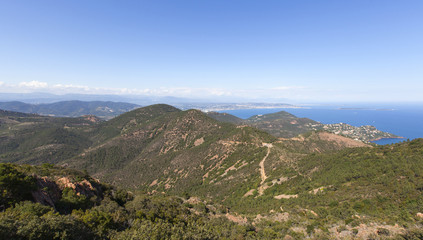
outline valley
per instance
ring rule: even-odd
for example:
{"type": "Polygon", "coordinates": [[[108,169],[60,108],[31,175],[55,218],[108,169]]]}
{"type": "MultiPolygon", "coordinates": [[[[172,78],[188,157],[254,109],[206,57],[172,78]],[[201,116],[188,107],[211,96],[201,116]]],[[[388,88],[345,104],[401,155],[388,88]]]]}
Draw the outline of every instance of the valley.
{"type": "Polygon", "coordinates": [[[423,1],[383,1],[379,0],[335,1],[81,1],[13,1],[2,1],[0,9],[0,167],[0,240],[302,240],[423,240],[423,27],[423,1]]]}
{"type": "Polygon", "coordinates": [[[136,109],[107,121],[93,121],[93,117],[67,118],[51,117],[4,111],[0,114],[0,162],[18,164],[13,166],[52,164],[61,168],[83,170],[99,182],[111,184],[119,188],[153,196],[185,196],[182,201],[193,202],[213,201],[212,205],[204,207],[215,215],[226,219],[242,226],[253,224],[257,237],[271,230],[270,239],[287,236],[302,238],[306,237],[363,236],[378,235],[378,229],[387,229],[389,237],[404,234],[413,229],[401,227],[394,224],[419,224],[419,213],[423,212],[420,186],[423,184],[422,143],[421,139],[394,145],[377,146],[325,131],[310,131],[297,135],[293,133],[302,127],[296,123],[313,123],[307,119],[300,119],[283,112],[275,114],[286,118],[264,115],[250,118],[251,124],[247,124],[230,115],[211,113],[206,114],[197,110],[181,110],[168,105],[160,104],[136,109]],[[274,126],[280,126],[279,133],[289,134],[293,136],[283,138],[267,133],[274,126]],[[217,207],[227,209],[222,214],[213,210],[217,207]],[[221,120],[235,120],[236,124],[221,120]]]}

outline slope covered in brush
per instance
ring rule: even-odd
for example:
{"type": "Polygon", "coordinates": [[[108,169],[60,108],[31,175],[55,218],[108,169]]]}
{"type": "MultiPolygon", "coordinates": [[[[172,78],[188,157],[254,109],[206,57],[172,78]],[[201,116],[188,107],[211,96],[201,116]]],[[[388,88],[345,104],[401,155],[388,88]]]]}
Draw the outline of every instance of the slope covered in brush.
{"type": "Polygon", "coordinates": [[[247,237],[251,239],[261,238],[264,233],[257,233],[252,225],[245,226],[236,224],[227,220],[225,216],[227,210],[219,205],[214,205],[210,202],[193,199],[189,200],[175,196],[159,195],[151,196],[143,194],[134,194],[110,185],[102,184],[84,173],[47,164],[36,166],[8,164],[0,164],[0,239],[32,239],[36,240],[53,239],[71,240],[112,239],[217,239],[227,238],[231,239],[247,237]]]}
{"type": "Polygon", "coordinates": [[[335,138],[325,137],[321,134],[314,134],[304,137],[301,141],[292,140],[281,143],[275,137],[251,127],[219,122],[196,110],[182,111],[171,106],[159,104],[137,109],[105,122],[93,122],[80,118],[54,118],[35,115],[9,116],[3,119],[9,121],[4,130],[5,143],[20,140],[15,148],[2,150],[3,161],[34,163],[51,162],[86,170],[102,180],[134,189],[141,189],[151,191],[162,191],[180,194],[186,192],[191,194],[223,200],[238,199],[252,189],[266,189],[262,182],[263,176],[279,178],[276,172],[292,172],[297,159],[311,152],[322,152],[365,145],[351,144],[351,140],[341,137],[335,138]],[[9,131],[15,131],[13,136],[9,131]],[[29,134],[24,136],[25,130],[29,134]]]}
{"type": "Polygon", "coordinates": [[[367,145],[344,137],[324,132],[309,134],[300,138],[281,141],[266,133],[251,127],[219,122],[196,110],[181,111],[166,105],[154,105],[130,112],[108,122],[100,124],[95,132],[100,136],[105,136],[104,132],[114,132],[98,144],[95,144],[73,159],[64,161],[70,166],[81,169],[85,169],[101,180],[134,189],[139,189],[151,192],[165,192],[175,194],[188,194],[196,196],[207,197],[226,203],[249,201],[248,196],[265,196],[267,190],[280,185],[283,179],[297,175],[298,160],[312,153],[334,151],[350,147],[367,147],[367,145]]]}
{"type": "Polygon", "coordinates": [[[233,115],[226,113],[222,113],[216,112],[210,111],[212,112],[206,112],[207,116],[208,116],[221,122],[233,123],[234,124],[240,125],[244,123],[246,121],[233,115]]]}
{"type": "MultiPolygon", "coordinates": [[[[287,150],[288,145],[302,144],[303,139],[273,142],[264,146],[267,150],[264,163],[265,178],[252,179],[240,187],[241,196],[237,190],[223,198],[216,196],[214,202],[189,196],[187,192],[183,193],[185,198],[169,197],[159,193],[148,196],[119,191],[110,186],[102,184],[83,173],[46,164],[38,167],[0,164],[0,188],[6,211],[0,213],[0,235],[15,239],[25,238],[31,234],[39,234],[40,238],[54,238],[52,234],[67,239],[74,239],[78,232],[83,230],[83,239],[103,238],[123,239],[133,236],[144,238],[167,239],[176,238],[219,239],[225,237],[247,239],[271,239],[287,237],[304,238],[389,238],[412,239],[422,235],[421,226],[423,170],[423,143],[421,139],[390,146],[358,148],[318,153],[325,147],[315,149],[315,153],[307,154],[311,149],[287,150]],[[45,205],[23,202],[25,199],[45,205]],[[250,195],[248,187],[255,188],[250,195]]],[[[216,179],[217,191],[226,187],[216,179]]],[[[212,183],[203,183],[212,191],[212,183]]],[[[316,139],[320,136],[308,136],[316,139]]],[[[227,174],[237,170],[231,169],[227,174]]]]}
{"type": "MultiPolygon", "coordinates": [[[[7,131],[15,131],[18,136],[22,129],[31,133],[21,141],[35,141],[37,134],[42,134],[48,129],[47,125],[58,126],[68,134],[75,133],[89,140],[87,146],[60,160],[60,164],[79,169],[85,169],[96,178],[133,190],[160,196],[162,192],[181,196],[212,200],[223,207],[219,210],[201,204],[195,211],[219,211],[232,221],[246,225],[254,223],[256,231],[249,233],[243,232],[243,237],[247,238],[248,234],[267,234],[268,238],[281,238],[286,235],[302,237],[358,237],[391,236],[404,234],[410,226],[421,226],[423,177],[422,166],[423,144],[421,139],[394,145],[373,147],[358,141],[325,132],[312,132],[288,139],[279,139],[255,128],[219,122],[196,110],[182,111],[167,105],[154,105],[129,112],[107,122],[91,123],[83,119],[57,119],[17,113],[3,113],[8,117],[0,119],[8,125],[2,128],[5,137],[9,136],[7,131]],[[32,133],[27,126],[38,126],[32,133]]],[[[154,229],[157,218],[167,219],[163,226],[173,228],[175,222],[169,223],[169,219],[181,218],[178,212],[175,217],[168,217],[162,207],[160,211],[140,210],[133,211],[142,219],[137,229],[130,230],[118,224],[115,230],[125,237],[142,232],[143,228],[154,229]]],[[[18,185],[26,186],[32,175],[13,172],[18,185]]],[[[26,200],[29,194],[7,197],[11,199],[26,200]]],[[[189,206],[190,202],[177,200],[176,206],[189,206]]],[[[179,231],[192,231],[186,221],[179,231]]],[[[41,146],[28,146],[27,155],[41,146]]],[[[140,200],[139,204],[148,209],[149,203],[140,200]]],[[[2,156],[10,156],[14,150],[4,152],[2,156]]],[[[1,192],[14,194],[13,190],[1,192]]],[[[192,202],[198,203],[203,201],[198,199],[192,202]]]]}
{"type": "Polygon", "coordinates": [[[42,116],[38,115],[13,112],[0,110],[0,162],[41,163],[45,162],[54,163],[71,157],[77,154],[92,144],[87,133],[90,127],[95,126],[92,117],[82,118],[59,118],[42,116]]]}
{"type": "Polygon", "coordinates": [[[117,118],[98,126],[97,137],[104,139],[101,143],[90,148],[71,161],[72,166],[79,168],[85,168],[99,178],[135,188],[184,192],[184,189],[194,189],[201,186],[208,179],[216,178],[238,161],[245,166],[245,173],[240,173],[239,184],[250,175],[247,165],[259,162],[266,153],[266,148],[262,146],[262,142],[273,142],[275,138],[265,133],[250,127],[238,127],[232,124],[222,123],[210,118],[198,110],[181,111],[167,105],[156,105],[143,108],[122,115],[117,118]]]}

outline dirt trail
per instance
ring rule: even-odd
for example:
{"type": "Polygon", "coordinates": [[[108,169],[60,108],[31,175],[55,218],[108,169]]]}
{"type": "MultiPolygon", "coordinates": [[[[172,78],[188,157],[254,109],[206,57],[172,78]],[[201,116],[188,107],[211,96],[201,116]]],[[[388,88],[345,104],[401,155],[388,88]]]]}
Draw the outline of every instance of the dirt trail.
{"type": "Polygon", "coordinates": [[[264,164],[265,160],[266,160],[270,153],[270,148],[271,148],[274,146],[270,143],[263,143],[263,147],[264,146],[268,148],[266,156],[263,158],[259,165],[260,165],[261,181],[260,185],[261,184],[262,185],[267,178],[265,171],[264,164]]]}
{"type": "MultiPolygon", "coordinates": [[[[261,181],[260,186],[256,189],[251,189],[242,197],[246,197],[254,194],[254,191],[257,190],[258,192],[258,196],[262,196],[267,188],[269,188],[269,185],[263,185],[263,184],[268,177],[266,175],[264,164],[269,155],[271,150],[270,149],[274,146],[270,143],[262,143],[263,148],[264,147],[267,147],[267,153],[264,157],[259,164],[260,168],[261,181]]],[[[272,181],[272,186],[277,183],[279,182],[276,179],[272,181]]],[[[283,180],[278,180],[281,181],[283,180]]]]}

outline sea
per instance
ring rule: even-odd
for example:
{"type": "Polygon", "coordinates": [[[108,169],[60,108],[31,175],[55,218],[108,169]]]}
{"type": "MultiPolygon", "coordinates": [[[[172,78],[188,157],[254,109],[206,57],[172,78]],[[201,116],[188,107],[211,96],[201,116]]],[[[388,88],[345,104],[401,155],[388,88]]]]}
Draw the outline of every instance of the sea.
{"type": "Polygon", "coordinates": [[[285,111],[290,113],[298,117],[308,118],[325,124],[338,123],[346,123],[354,126],[371,125],[382,131],[391,133],[404,138],[396,139],[388,138],[375,141],[373,142],[380,145],[390,144],[418,138],[423,138],[423,102],[416,104],[350,104],[332,105],[328,104],[322,105],[306,105],[299,108],[274,108],[225,110],[219,112],[225,112],[236,116],[240,118],[246,119],[252,116],[285,111]]]}

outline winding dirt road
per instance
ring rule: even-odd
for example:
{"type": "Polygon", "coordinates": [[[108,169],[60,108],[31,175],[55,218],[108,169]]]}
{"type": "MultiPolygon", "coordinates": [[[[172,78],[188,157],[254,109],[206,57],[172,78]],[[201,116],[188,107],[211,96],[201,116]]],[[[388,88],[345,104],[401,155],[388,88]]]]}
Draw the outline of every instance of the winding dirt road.
{"type": "Polygon", "coordinates": [[[268,148],[266,156],[263,158],[259,165],[260,167],[261,179],[261,184],[260,182],[261,186],[267,178],[265,171],[264,164],[265,160],[266,160],[270,153],[270,149],[274,146],[270,143],[263,143],[263,147],[264,146],[268,148]]]}

